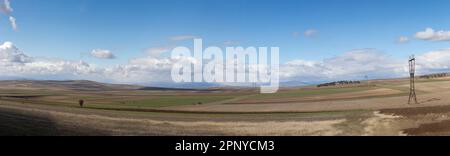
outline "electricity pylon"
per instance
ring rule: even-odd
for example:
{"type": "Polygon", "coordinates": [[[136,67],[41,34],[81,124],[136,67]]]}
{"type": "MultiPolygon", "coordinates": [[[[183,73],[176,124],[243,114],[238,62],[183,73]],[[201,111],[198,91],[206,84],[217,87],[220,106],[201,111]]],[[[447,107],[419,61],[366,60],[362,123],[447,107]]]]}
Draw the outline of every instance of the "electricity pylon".
{"type": "Polygon", "coordinates": [[[409,97],[408,104],[411,104],[411,102],[415,102],[413,103],[418,104],[416,95],[415,86],[415,62],[416,60],[414,55],[411,55],[409,59],[409,64],[410,80],[410,93],[409,97]]]}

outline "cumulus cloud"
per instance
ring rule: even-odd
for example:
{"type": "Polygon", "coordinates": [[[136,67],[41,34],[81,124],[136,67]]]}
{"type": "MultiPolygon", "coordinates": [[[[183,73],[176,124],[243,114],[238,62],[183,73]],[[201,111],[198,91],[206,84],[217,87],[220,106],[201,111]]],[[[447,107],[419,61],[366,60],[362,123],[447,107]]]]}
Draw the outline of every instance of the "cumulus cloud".
{"type": "Polygon", "coordinates": [[[430,28],[427,28],[423,31],[418,32],[415,34],[415,38],[423,40],[434,41],[449,41],[450,39],[450,31],[443,31],[445,30],[435,31],[434,29],[430,28]]]}
{"type": "Polygon", "coordinates": [[[416,57],[417,63],[417,70],[421,71],[423,73],[430,73],[435,72],[448,71],[450,68],[450,48],[446,49],[444,49],[428,52],[416,57]]]}
{"type": "Polygon", "coordinates": [[[3,77],[21,77],[31,79],[41,78],[46,79],[59,78],[66,79],[70,78],[75,79],[79,78],[82,79],[95,75],[94,73],[99,73],[99,71],[93,66],[84,62],[61,60],[57,59],[49,60],[51,59],[36,58],[29,56],[25,54],[16,47],[12,42],[6,42],[0,45],[0,75],[3,77]]]}
{"type": "MultiPolygon", "coordinates": [[[[127,63],[119,65],[107,67],[99,67],[94,64],[81,61],[74,61],[59,59],[48,59],[29,56],[24,53],[11,42],[6,42],[0,45],[0,78],[9,77],[20,77],[30,79],[48,79],[55,80],[78,79],[85,79],[103,82],[137,84],[148,84],[152,85],[164,83],[173,83],[170,78],[172,66],[177,62],[181,60],[186,60],[195,63],[196,59],[188,57],[172,58],[147,56],[139,58],[132,59],[127,63]]],[[[404,77],[408,76],[408,63],[406,58],[404,59],[393,58],[385,53],[375,49],[357,49],[349,51],[337,56],[328,58],[321,60],[294,60],[280,65],[280,75],[281,81],[292,81],[313,82],[337,80],[355,80],[364,79],[364,75],[368,75],[372,78],[385,78],[404,77]]],[[[450,71],[450,48],[423,53],[417,56],[417,66],[418,74],[426,74],[436,72],[441,72],[450,71]]]]}
{"type": "MultiPolygon", "coordinates": [[[[408,64],[407,59],[402,59],[394,58],[383,52],[376,49],[357,49],[349,51],[337,56],[315,61],[309,60],[294,60],[280,65],[280,77],[281,81],[292,81],[313,82],[337,80],[357,80],[364,79],[364,75],[368,75],[372,78],[389,78],[404,77],[408,76],[408,64]]],[[[173,64],[181,59],[187,59],[195,64],[195,58],[180,58],[176,59],[166,58],[157,58],[149,56],[148,57],[138,58],[130,60],[128,64],[121,65],[111,68],[105,69],[105,74],[113,80],[123,83],[141,83],[162,82],[171,83],[170,72],[173,64]]],[[[418,74],[427,74],[437,72],[450,71],[450,48],[425,53],[417,56],[417,66],[418,74]]]]}
{"type": "Polygon", "coordinates": [[[110,50],[102,49],[95,49],[91,51],[90,55],[96,58],[107,59],[114,59],[115,57],[115,56],[110,50]]]}
{"type": "MultiPolygon", "coordinates": [[[[291,61],[281,66],[281,79],[285,81],[318,81],[362,79],[366,74],[374,78],[391,78],[408,76],[408,63],[406,58],[404,59],[393,58],[386,54],[375,49],[359,49],[346,52],[341,55],[318,61],[297,60],[291,61]]],[[[417,62],[417,74],[427,74],[439,72],[450,72],[450,48],[423,53],[416,57],[417,62]]]]}
{"type": "Polygon", "coordinates": [[[23,53],[11,42],[6,42],[0,45],[0,62],[6,64],[15,63],[24,64],[22,63],[27,63],[32,61],[32,58],[28,56],[23,53]]]}
{"type": "Polygon", "coordinates": [[[405,43],[409,42],[409,38],[405,36],[400,36],[397,40],[396,42],[399,43],[405,43]]]}
{"type": "Polygon", "coordinates": [[[163,58],[143,57],[145,58],[138,58],[130,60],[128,64],[121,65],[111,68],[106,68],[106,74],[115,82],[126,83],[130,83],[134,84],[136,83],[141,84],[164,83],[172,83],[171,78],[171,71],[173,64],[179,61],[179,59],[163,58]]]}
{"type": "MultiPolygon", "coordinates": [[[[51,59],[32,57],[27,55],[21,51],[11,42],[6,42],[0,45],[0,78],[11,77],[18,77],[30,79],[60,80],[75,79],[84,79],[104,82],[119,83],[140,84],[167,83],[171,83],[170,75],[173,64],[183,59],[187,59],[190,61],[196,60],[192,58],[178,58],[174,59],[170,58],[156,58],[149,56],[140,58],[132,59],[127,63],[125,64],[108,67],[99,67],[94,64],[81,61],[74,61],[59,59],[51,59]]],[[[93,50],[94,54],[98,54],[102,58],[110,58],[111,55],[105,50],[93,50]]]]}
{"type": "Polygon", "coordinates": [[[293,81],[294,80],[307,82],[316,80],[319,81],[345,79],[360,79],[365,75],[370,75],[373,77],[394,77],[402,75],[404,71],[402,63],[391,58],[387,55],[374,49],[359,49],[350,51],[338,56],[318,61],[297,60],[288,62],[281,67],[281,79],[293,81]]]}

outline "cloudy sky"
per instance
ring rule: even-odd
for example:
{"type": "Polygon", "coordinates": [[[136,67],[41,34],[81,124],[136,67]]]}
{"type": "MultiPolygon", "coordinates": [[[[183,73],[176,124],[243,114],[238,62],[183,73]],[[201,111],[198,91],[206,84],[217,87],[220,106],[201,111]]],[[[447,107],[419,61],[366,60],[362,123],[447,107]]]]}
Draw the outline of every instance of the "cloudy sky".
{"type": "Polygon", "coordinates": [[[386,78],[407,76],[407,57],[414,53],[418,59],[418,69],[420,74],[450,71],[450,13],[450,1],[444,0],[265,0],[126,0],[0,0],[0,79],[44,79],[57,80],[84,79],[104,82],[154,85],[170,83],[170,70],[175,60],[169,59],[170,50],[177,46],[192,46],[192,38],[203,38],[204,46],[257,46],[280,47],[281,69],[281,81],[315,82],[320,81],[364,79],[365,75],[374,78],[386,78]]]}

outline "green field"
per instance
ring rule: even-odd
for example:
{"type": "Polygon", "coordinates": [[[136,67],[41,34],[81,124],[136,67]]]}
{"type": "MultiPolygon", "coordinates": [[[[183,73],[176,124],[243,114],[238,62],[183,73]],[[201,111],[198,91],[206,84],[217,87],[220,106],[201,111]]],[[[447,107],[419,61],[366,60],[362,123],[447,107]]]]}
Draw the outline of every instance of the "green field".
{"type": "Polygon", "coordinates": [[[156,108],[173,106],[188,105],[198,105],[227,100],[234,98],[236,97],[234,96],[161,96],[163,97],[158,97],[154,98],[139,100],[133,100],[131,99],[118,102],[114,102],[107,104],[99,104],[93,103],[88,107],[103,108],[101,107],[109,108],[113,107],[128,108],[156,108]]]}
{"type": "Polygon", "coordinates": [[[121,109],[150,109],[175,106],[188,105],[206,105],[212,103],[218,103],[235,99],[254,99],[261,100],[274,98],[295,97],[320,96],[333,95],[333,94],[357,92],[369,90],[374,88],[360,87],[345,87],[343,88],[303,88],[284,90],[274,94],[258,94],[258,92],[252,91],[228,92],[216,92],[196,93],[181,91],[170,92],[162,91],[147,91],[117,92],[97,92],[67,91],[35,90],[0,90],[0,95],[3,100],[21,103],[36,104],[71,107],[79,107],[78,100],[82,99],[86,101],[85,108],[106,109],[110,109],[114,108],[121,109]]]}
{"type": "Polygon", "coordinates": [[[363,91],[369,90],[374,88],[360,87],[349,87],[347,88],[329,88],[309,89],[302,89],[304,88],[294,90],[284,91],[272,94],[258,94],[250,97],[248,98],[257,99],[268,99],[276,97],[298,97],[307,96],[326,95],[343,93],[347,93],[363,91]]]}
{"type": "MultiPolygon", "coordinates": [[[[31,89],[0,89],[0,95],[1,101],[8,101],[27,104],[37,104],[68,107],[79,107],[78,100],[83,99],[85,102],[85,108],[101,109],[157,109],[167,107],[190,105],[227,104],[244,104],[248,102],[251,104],[260,102],[263,103],[268,100],[274,100],[281,103],[286,102],[295,102],[333,100],[340,100],[336,96],[361,93],[362,92],[385,88],[400,91],[400,93],[385,95],[380,95],[383,97],[401,96],[408,92],[407,82],[403,80],[399,81],[376,81],[372,82],[370,88],[364,85],[358,86],[346,86],[317,88],[313,86],[294,88],[285,88],[274,94],[259,94],[258,90],[254,89],[243,89],[229,90],[225,89],[218,91],[187,91],[177,90],[173,91],[155,90],[140,90],[118,91],[87,91],[65,90],[39,89],[35,90],[31,89]]],[[[368,94],[367,96],[354,97],[350,99],[380,97],[379,95],[372,95],[368,94]]],[[[421,80],[416,81],[420,84],[439,81],[441,80],[421,80]]]]}
{"type": "Polygon", "coordinates": [[[186,91],[166,92],[168,91],[141,91],[119,92],[105,92],[59,91],[23,90],[0,90],[0,97],[2,101],[7,101],[30,104],[40,104],[58,106],[75,107],[79,107],[78,100],[83,99],[86,103],[86,108],[129,108],[133,109],[146,108],[156,108],[185,105],[201,105],[228,100],[242,96],[245,96],[252,93],[248,92],[238,93],[194,93],[186,91]]]}

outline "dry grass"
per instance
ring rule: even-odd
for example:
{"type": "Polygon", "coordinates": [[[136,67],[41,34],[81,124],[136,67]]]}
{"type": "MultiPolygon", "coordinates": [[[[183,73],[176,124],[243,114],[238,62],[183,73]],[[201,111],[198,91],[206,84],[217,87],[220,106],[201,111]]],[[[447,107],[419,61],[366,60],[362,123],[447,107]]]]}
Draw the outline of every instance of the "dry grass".
{"type": "Polygon", "coordinates": [[[315,135],[429,135],[450,134],[450,126],[442,126],[449,123],[450,109],[450,81],[445,80],[433,81],[419,81],[417,88],[421,91],[418,96],[421,104],[417,105],[406,105],[407,96],[403,96],[406,80],[374,81],[375,87],[366,89],[356,88],[335,89],[324,91],[313,89],[302,90],[303,96],[296,96],[298,89],[284,89],[279,94],[252,99],[255,94],[254,90],[241,90],[205,91],[199,92],[191,91],[93,91],[53,90],[15,90],[11,88],[0,88],[0,113],[1,117],[0,130],[10,130],[31,134],[35,133],[53,135],[265,135],[315,135]],[[119,108],[139,108],[154,107],[161,110],[193,111],[189,114],[161,113],[160,116],[140,117],[132,112],[98,110],[89,109],[89,105],[101,108],[106,107],[119,108]],[[304,117],[298,117],[287,120],[281,116],[296,112],[322,112],[321,116],[301,113],[304,117]],[[369,110],[375,113],[359,112],[337,115],[323,112],[341,111],[345,112],[353,110],[369,110]],[[85,99],[88,103],[88,109],[77,109],[77,99],[85,99]],[[222,115],[234,120],[221,119],[213,117],[215,112],[227,112],[232,114],[222,115]],[[232,102],[253,101],[259,104],[226,104],[232,102]],[[248,116],[234,113],[254,113],[257,112],[267,114],[248,116]],[[213,115],[209,116],[194,113],[197,112],[208,112],[213,115]],[[196,105],[197,101],[207,101],[201,105],[196,105]],[[258,120],[245,119],[257,116],[258,120]],[[119,112],[128,114],[118,116],[119,112]]]}

